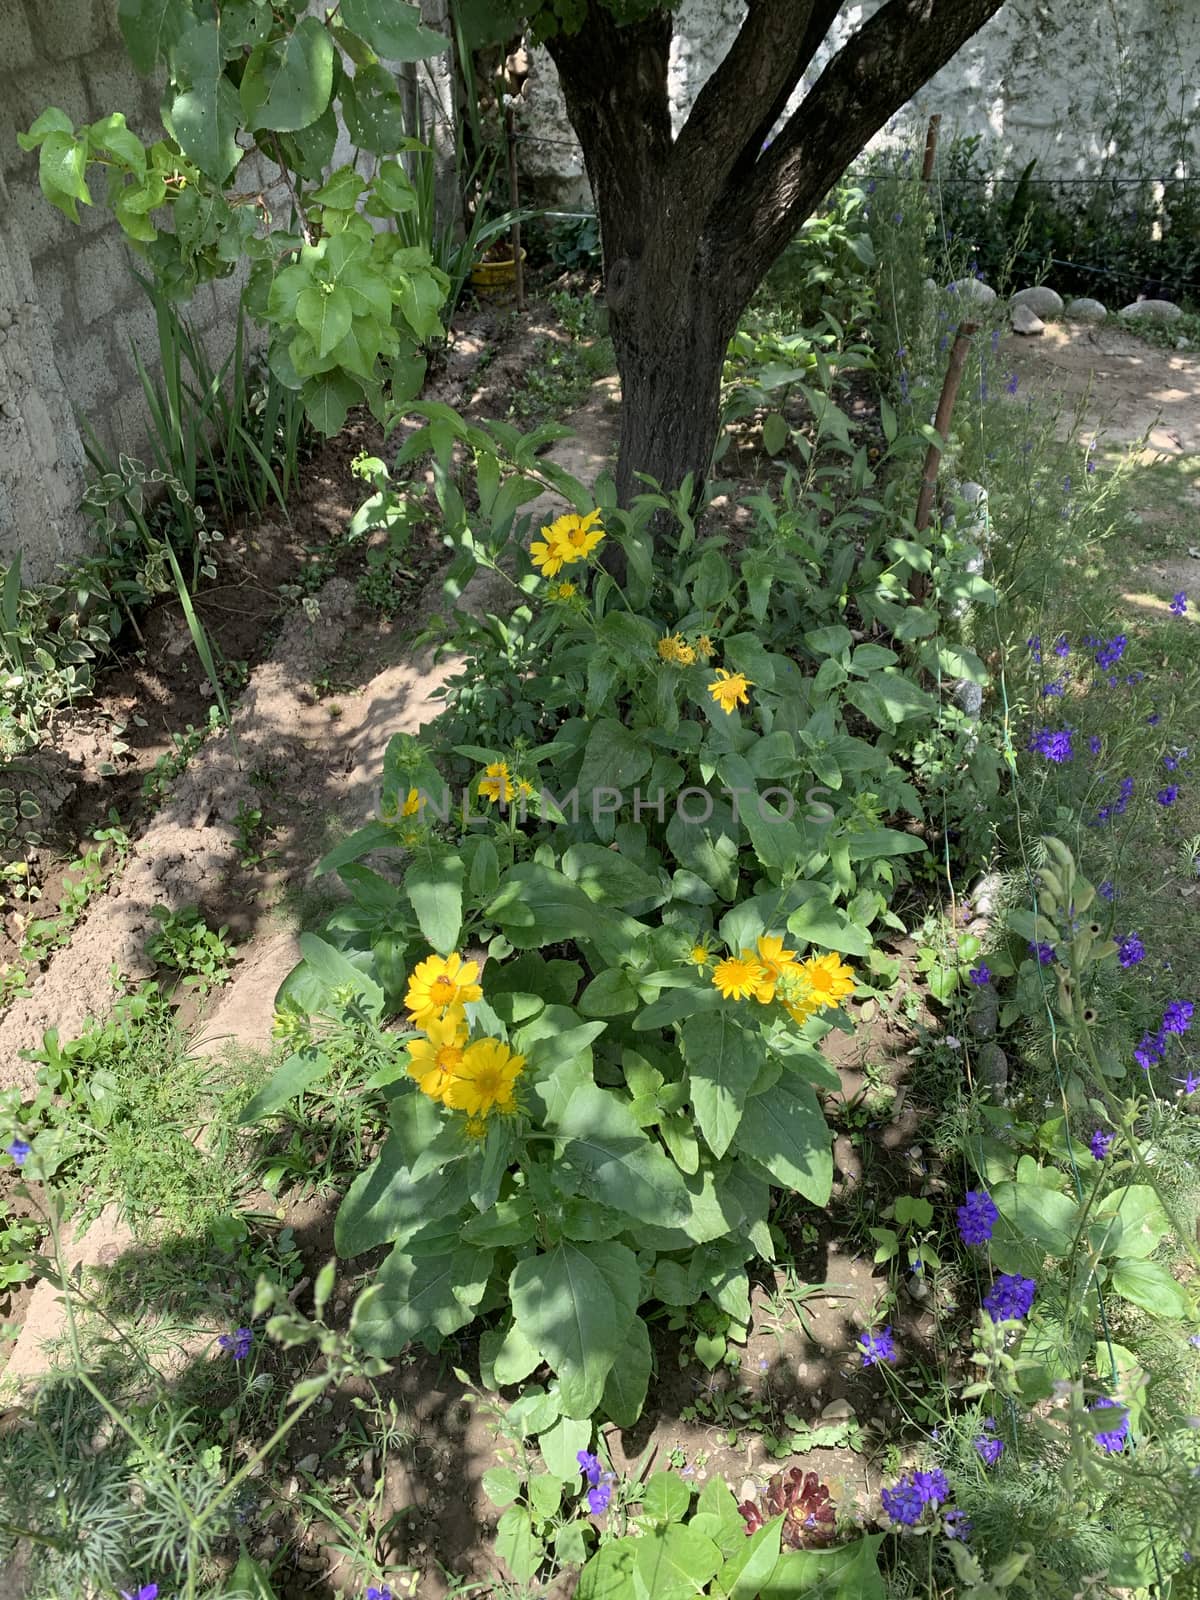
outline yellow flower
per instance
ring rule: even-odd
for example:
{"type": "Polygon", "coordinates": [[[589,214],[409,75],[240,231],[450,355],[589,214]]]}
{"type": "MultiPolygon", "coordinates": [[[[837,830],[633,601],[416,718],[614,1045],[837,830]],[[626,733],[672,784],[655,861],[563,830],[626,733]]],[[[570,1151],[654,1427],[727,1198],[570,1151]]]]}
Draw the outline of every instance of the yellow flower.
{"type": "Polygon", "coordinates": [[[426,830],[421,826],[410,826],[401,830],[399,836],[400,842],[403,847],[410,850],[414,849],[424,840],[426,830]]]}
{"type": "Polygon", "coordinates": [[[516,1080],[524,1069],[525,1057],[512,1053],[506,1043],[494,1038],[484,1038],[468,1046],[456,1075],[445,1091],[445,1103],[452,1108],[465,1111],[472,1118],[487,1117],[494,1107],[505,1113],[515,1110],[514,1090],[516,1080]]]}
{"type": "Polygon", "coordinates": [[[769,983],[770,993],[764,997],[768,1000],[774,998],[775,987],[785,972],[791,968],[795,960],[796,952],[786,949],[782,937],[763,935],[757,941],[757,956],[766,971],[769,983]]]}
{"type": "Polygon", "coordinates": [[[817,1007],[834,1007],[854,992],[855,980],[852,970],[842,962],[836,953],[830,953],[810,958],[800,965],[817,1007]]]}
{"type": "Polygon", "coordinates": [[[737,704],[749,704],[747,690],[754,684],[740,672],[731,674],[724,669],[716,669],[717,681],[709,685],[709,694],[727,715],[732,713],[737,704]]]}
{"type": "Polygon", "coordinates": [[[452,1006],[443,1019],[431,1018],[425,1023],[425,1037],[416,1038],[406,1043],[409,1056],[408,1073],[416,1080],[421,1091],[435,1101],[444,1101],[446,1088],[461,1066],[467,1041],[467,1030],[462,1009],[452,1006]]]}
{"type": "Polygon", "coordinates": [[[712,981],[725,999],[733,998],[740,999],[751,995],[760,999],[760,992],[769,982],[773,993],[773,986],[765,969],[756,957],[753,951],[743,950],[738,957],[729,956],[718,963],[713,974],[712,981]]]}
{"type": "Polygon", "coordinates": [[[485,767],[485,776],[479,780],[477,793],[491,801],[506,805],[511,799],[514,791],[508,767],[505,762],[494,762],[485,767]]]}
{"type": "Polygon", "coordinates": [[[547,591],[547,598],[552,601],[566,601],[572,599],[577,593],[577,586],[569,580],[550,585],[547,591]]]}
{"type": "Polygon", "coordinates": [[[794,1022],[799,1026],[803,1026],[819,1007],[811,1000],[795,1002],[783,999],[782,1003],[794,1022]]]}
{"type": "Polygon", "coordinates": [[[419,814],[421,801],[419,790],[411,787],[399,815],[406,817],[419,814]]]}
{"type": "Polygon", "coordinates": [[[680,640],[677,650],[676,658],[680,665],[689,666],[696,661],[696,650],[684,641],[680,640]]]}
{"type": "Polygon", "coordinates": [[[530,548],[532,560],[542,573],[553,578],[563,567],[586,559],[605,537],[603,529],[596,526],[601,514],[598,508],[582,518],[576,514],[567,514],[540,530],[546,540],[533,542],[530,548]]]}
{"type": "Polygon", "coordinates": [[[707,968],[710,962],[710,953],[706,939],[702,939],[690,949],[687,959],[698,968],[703,969],[707,968]]]}
{"type": "Polygon", "coordinates": [[[421,1027],[426,1028],[429,1019],[444,1018],[449,1011],[481,998],[482,991],[478,981],[479,968],[476,962],[464,962],[456,952],[447,957],[433,955],[418,964],[410,976],[405,1002],[411,1015],[421,1027]]]}
{"type": "Polygon", "coordinates": [[[707,662],[714,653],[714,646],[710,636],[704,633],[697,638],[695,648],[698,655],[707,662]]]}
{"type": "Polygon", "coordinates": [[[518,779],[516,787],[522,798],[527,799],[533,797],[536,791],[533,785],[528,780],[522,779],[518,779]]]}

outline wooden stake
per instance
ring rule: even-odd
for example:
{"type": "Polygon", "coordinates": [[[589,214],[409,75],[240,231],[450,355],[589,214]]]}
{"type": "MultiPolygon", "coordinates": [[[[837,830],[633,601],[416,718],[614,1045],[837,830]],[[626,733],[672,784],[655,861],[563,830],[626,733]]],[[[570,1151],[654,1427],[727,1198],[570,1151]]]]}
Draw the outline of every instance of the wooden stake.
{"type": "MultiPolygon", "coordinates": [[[[941,456],[949,434],[952,417],[972,337],[978,331],[979,323],[964,320],[957,329],[933,425],[943,443],[928,445],[915,520],[916,531],[919,535],[929,526],[936,489],[941,456]]],[[[910,577],[909,590],[914,600],[921,601],[929,590],[926,574],[914,572],[910,577]]]]}
{"type": "MultiPolygon", "coordinates": [[[[505,125],[510,203],[514,213],[518,212],[519,205],[514,112],[510,108],[505,110],[505,125]]],[[[516,309],[524,312],[525,304],[520,221],[514,220],[511,230],[511,239],[515,268],[515,285],[516,309]]]]}
{"type": "Polygon", "coordinates": [[[932,179],[941,118],[941,114],[932,114],[929,120],[921,177],[922,182],[928,184],[932,179]]]}

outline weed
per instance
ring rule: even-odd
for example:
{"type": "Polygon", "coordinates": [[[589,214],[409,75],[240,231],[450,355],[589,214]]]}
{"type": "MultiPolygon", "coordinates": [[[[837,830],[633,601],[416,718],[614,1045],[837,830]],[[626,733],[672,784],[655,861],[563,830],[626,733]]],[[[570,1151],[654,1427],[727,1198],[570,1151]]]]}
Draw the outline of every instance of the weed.
{"type": "Polygon", "coordinates": [[[185,907],[175,911],[163,906],[156,906],[150,911],[160,928],[146,941],[146,952],[160,967],[179,974],[185,986],[196,989],[203,995],[228,981],[237,948],[227,939],[228,927],[209,928],[197,907],[185,907]]]}
{"type": "Polygon", "coordinates": [[[198,728],[189,723],[183,734],[171,733],[172,751],[157,758],[152,769],[142,780],[142,797],[153,805],[159,805],[166,797],[175,779],[185,769],[206,738],[221,727],[220,709],[215,705],[209,708],[207,727],[198,728]]]}

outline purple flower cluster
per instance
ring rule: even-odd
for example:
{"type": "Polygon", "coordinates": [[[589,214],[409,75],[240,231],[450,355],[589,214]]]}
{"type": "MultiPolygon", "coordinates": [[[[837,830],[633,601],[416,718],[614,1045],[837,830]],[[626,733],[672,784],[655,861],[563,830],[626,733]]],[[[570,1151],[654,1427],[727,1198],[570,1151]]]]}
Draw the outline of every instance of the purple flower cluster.
{"type": "Polygon", "coordinates": [[[1091,1135],[1089,1142],[1089,1150],[1096,1162],[1106,1160],[1114,1141],[1114,1136],[1098,1129],[1091,1135]]]}
{"type": "Polygon", "coordinates": [[[1096,653],[1095,658],[1096,664],[1104,671],[1110,670],[1122,656],[1127,644],[1127,635],[1119,634],[1102,644],[1096,653]]]}
{"type": "Polygon", "coordinates": [[[1104,880],[1097,888],[1098,894],[1107,901],[1112,902],[1115,898],[1115,888],[1112,880],[1104,880]]]}
{"type": "Polygon", "coordinates": [[[894,1523],[914,1527],[920,1520],[926,1506],[935,1509],[949,1498],[949,1487],[944,1473],[939,1468],[928,1471],[918,1471],[904,1475],[894,1486],[881,1490],[881,1498],[884,1510],[894,1523]]]}
{"type": "Polygon", "coordinates": [[[984,1244],[992,1238],[994,1228],[999,1216],[998,1210],[987,1191],[968,1191],[965,1196],[964,1204],[957,1208],[957,1218],[960,1235],[966,1245],[984,1244]]]}
{"type": "Polygon", "coordinates": [[[1066,634],[1061,634],[1053,646],[1054,654],[1061,659],[1065,659],[1070,654],[1070,646],[1066,634]]]}
{"type": "Polygon", "coordinates": [[[217,1342],[221,1350],[231,1355],[234,1361],[241,1361],[248,1356],[252,1344],[253,1336],[252,1330],[246,1327],[240,1327],[232,1334],[224,1334],[220,1335],[217,1342]]]}
{"type": "Polygon", "coordinates": [[[1072,731],[1067,729],[1055,730],[1044,728],[1031,738],[1028,748],[1031,752],[1042,755],[1048,760],[1058,764],[1073,761],[1072,731]]]}
{"type": "Polygon", "coordinates": [[[948,1539],[966,1541],[973,1529],[973,1522],[961,1508],[952,1508],[943,1515],[943,1532],[948,1539]]]}
{"type": "Polygon", "coordinates": [[[1144,960],[1146,953],[1145,946],[1137,934],[1131,932],[1120,939],[1118,945],[1118,960],[1121,967],[1127,969],[1137,965],[1144,960]]]}
{"type": "Polygon", "coordinates": [[[860,1336],[857,1343],[862,1352],[864,1367],[869,1367],[878,1363],[895,1361],[896,1353],[893,1334],[890,1326],[886,1326],[877,1334],[868,1332],[860,1336]]]}
{"type": "Polygon", "coordinates": [[[393,1595],[390,1586],[385,1585],[371,1585],[367,1587],[365,1600],[393,1600],[393,1595]]]}
{"type": "Polygon", "coordinates": [[[19,1137],[15,1137],[4,1149],[18,1168],[23,1166],[33,1147],[28,1142],[19,1137]]]}
{"type": "Polygon", "coordinates": [[[1120,781],[1117,798],[1112,804],[1101,807],[1097,813],[1096,821],[1099,825],[1106,822],[1117,816],[1124,814],[1132,797],[1134,789],[1134,781],[1132,777],[1125,777],[1120,781]]]}
{"type": "Polygon", "coordinates": [[[131,1591],[119,1590],[122,1600],[157,1600],[158,1590],[157,1582],[142,1585],[131,1591]]]}
{"type": "Polygon", "coordinates": [[[1176,801],[1179,792],[1177,785],[1171,784],[1158,791],[1155,796],[1157,803],[1165,808],[1171,807],[1176,801]]]}
{"type": "Polygon", "coordinates": [[[994,1435],[996,1424],[994,1418],[988,1417],[984,1423],[984,1433],[973,1441],[974,1447],[986,1467],[990,1468],[997,1464],[1005,1450],[1005,1442],[994,1435]]]}
{"type": "Polygon", "coordinates": [[[1042,645],[1040,635],[1035,635],[1026,640],[1026,644],[1034,663],[1040,665],[1042,662],[1042,645]]]}
{"type": "Polygon", "coordinates": [[[604,1471],[597,1455],[584,1449],[577,1453],[577,1459],[582,1473],[589,1486],[587,1496],[590,1513],[594,1515],[600,1515],[608,1509],[611,1501],[614,1476],[611,1472],[604,1471]]]}
{"type": "Polygon", "coordinates": [[[1163,1013],[1162,1030],[1167,1033],[1184,1034],[1190,1029],[1194,1012],[1194,1006],[1191,1002],[1176,1000],[1170,1002],[1163,1013]]]}
{"type": "Polygon", "coordinates": [[[1193,1002],[1176,1000],[1169,1003],[1164,1011],[1159,1028],[1153,1033],[1147,1031],[1133,1051],[1135,1062],[1146,1071],[1163,1060],[1169,1034],[1183,1035],[1191,1028],[1194,1009],[1193,1002]]]}
{"type": "Polygon", "coordinates": [[[1028,944],[1029,954],[1035,958],[1040,965],[1051,965],[1055,958],[1054,946],[1045,941],[1035,941],[1031,940],[1028,944]]]}
{"type": "Polygon", "coordinates": [[[1023,1319],[1031,1308],[1036,1292],[1036,1281],[1013,1274],[1001,1274],[996,1279],[992,1288],[982,1302],[993,1323],[1023,1319]]]}
{"type": "Polygon", "coordinates": [[[1092,1412],[1114,1408],[1121,1412],[1119,1423],[1114,1428],[1096,1433],[1094,1437],[1097,1444],[1107,1453],[1115,1453],[1123,1451],[1129,1434],[1129,1410],[1110,1397],[1100,1396],[1088,1409],[1092,1412]]]}
{"type": "Polygon", "coordinates": [[[989,983],[992,976],[991,970],[983,960],[977,966],[969,970],[969,978],[973,985],[981,987],[989,983]]]}
{"type": "Polygon", "coordinates": [[[1187,598],[1186,591],[1179,591],[1172,598],[1169,609],[1176,616],[1183,616],[1187,609],[1187,598]]]}

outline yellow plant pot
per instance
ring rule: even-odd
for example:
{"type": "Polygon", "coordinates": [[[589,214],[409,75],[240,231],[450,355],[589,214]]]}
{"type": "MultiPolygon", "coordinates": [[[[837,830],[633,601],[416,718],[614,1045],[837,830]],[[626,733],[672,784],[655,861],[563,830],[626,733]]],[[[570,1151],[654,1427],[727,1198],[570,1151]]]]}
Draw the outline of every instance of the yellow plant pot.
{"type": "MultiPolygon", "coordinates": [[[[484,293],[493,293],[512,286],[515,282],[516,264],[513,257],[496,261],[480,261],[472,269],[470,277],[471,284],[475,289],[484,293]]],[[[521,259],[523,263],[526,257],[526,251],[522,248],[521,259]]]]}

